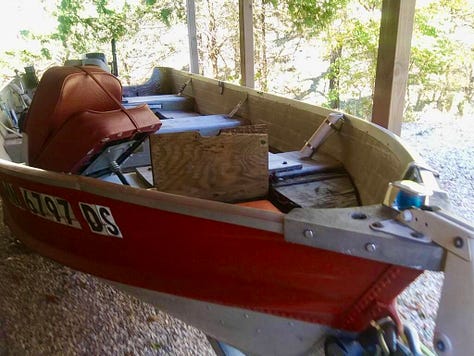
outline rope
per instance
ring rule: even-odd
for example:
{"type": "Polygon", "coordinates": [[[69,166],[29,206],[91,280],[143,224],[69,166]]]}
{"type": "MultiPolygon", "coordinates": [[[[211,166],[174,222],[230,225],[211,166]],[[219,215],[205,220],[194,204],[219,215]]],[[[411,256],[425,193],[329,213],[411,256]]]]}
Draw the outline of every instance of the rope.
{"type": "Polygon", "coordinates": [[[78,66],[77,68],[78,68],[84,72],[91,77],[100,88],[114,101],[127,116],[133,124],[139,133],[140,131],[139,126],[133,117],[132,113],[129,112],[123,105],[123,104],[112,95],[109,90],[106,89],[95,76],[87,69],[86,71],[85,67],[78,66]]]}

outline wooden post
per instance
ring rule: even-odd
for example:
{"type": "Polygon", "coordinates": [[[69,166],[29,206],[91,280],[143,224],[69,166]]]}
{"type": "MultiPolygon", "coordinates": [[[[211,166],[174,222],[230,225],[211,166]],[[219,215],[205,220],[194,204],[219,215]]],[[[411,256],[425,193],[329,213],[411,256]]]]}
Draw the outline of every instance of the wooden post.
{"type": "Polygon", "coordinates": [[[404,102],[408,77],[408,69],[415,9],[415,0],[383,0],[376,76],[372,117],[372,122],[387,128],[396,134],[400,134],[404,107],[404,102]]]}
{"type": "Polygon", "coordinates": [[[199,66],[197,45],[196,24],[196,19],[195,0],[186,0],[187,25],[188,29],[189,52],[190,54],[190,72],[195,73],[199,73],[199,66]]]}
{"type": "Polygon", "coordinates": [[[252,0],[239,0],[239,16],[240,38],[241,73],[241,84],[248,87],[253,88],[254,86],[254,53],[253,30],[253,21],[252,0]]]}

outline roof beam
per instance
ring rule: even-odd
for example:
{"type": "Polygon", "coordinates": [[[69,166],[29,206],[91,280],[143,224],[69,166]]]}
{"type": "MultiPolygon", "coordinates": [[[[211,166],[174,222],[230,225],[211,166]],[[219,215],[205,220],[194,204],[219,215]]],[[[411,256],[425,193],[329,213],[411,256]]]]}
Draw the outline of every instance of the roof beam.
{"type": "Polygon", "coordinates": [[[239,0],[239,16],[240,38],[241,75],[241,84],[254,89],[254,52],[253,29],[253,19],[252,0],[239,0]]]}
{"type": "Polygon", "coordinates": [[[384,127],[399,135],[401,130],[404,107],[404,102],[408,78],[408,70],[415,9],[415,0],[383,0],[376,75],[372,116],[372,122],[384,127]]]}

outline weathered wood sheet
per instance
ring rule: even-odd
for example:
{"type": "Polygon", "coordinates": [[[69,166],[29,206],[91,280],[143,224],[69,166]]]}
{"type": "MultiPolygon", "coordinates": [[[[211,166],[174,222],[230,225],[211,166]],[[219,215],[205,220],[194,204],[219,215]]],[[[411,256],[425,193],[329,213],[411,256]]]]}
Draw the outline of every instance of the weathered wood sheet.
{"type": "Polygon", "coordinates": [[[195,132],[155,135],[150,136],[154,186],[160,191],[218,201],[233,202],[255,199],[266,195],[268,191],[268,135],[259,133],[255,134],[223,133],[217,136],[209,137],[203,137],[195,132]]]}
{"type": "Polygon", "coordinates": [[[279,193],[285,196],[299,206],[309,208],[338,208],[358,206],[359,204],[357,198],[356,192],[352,183],[348,177],[344,176],[325,180],[309,182],[276,188],[279,193]]]}

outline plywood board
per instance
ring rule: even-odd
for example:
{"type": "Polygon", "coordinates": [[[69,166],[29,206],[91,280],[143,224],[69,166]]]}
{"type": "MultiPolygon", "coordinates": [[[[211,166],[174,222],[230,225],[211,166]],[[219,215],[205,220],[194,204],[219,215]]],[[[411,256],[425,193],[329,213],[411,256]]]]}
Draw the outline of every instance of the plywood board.
{"type": "Polygon", "coordinates": [[[154,186],[161,191],[206,199],[230,202],[234,202],[257,198],[265,196],[268,191],[268,136],[264,134],[245,134],[225,133],[211,137],[203,137],[195,132],[172,134],[152,135],[150,139],[154,186]]]}

